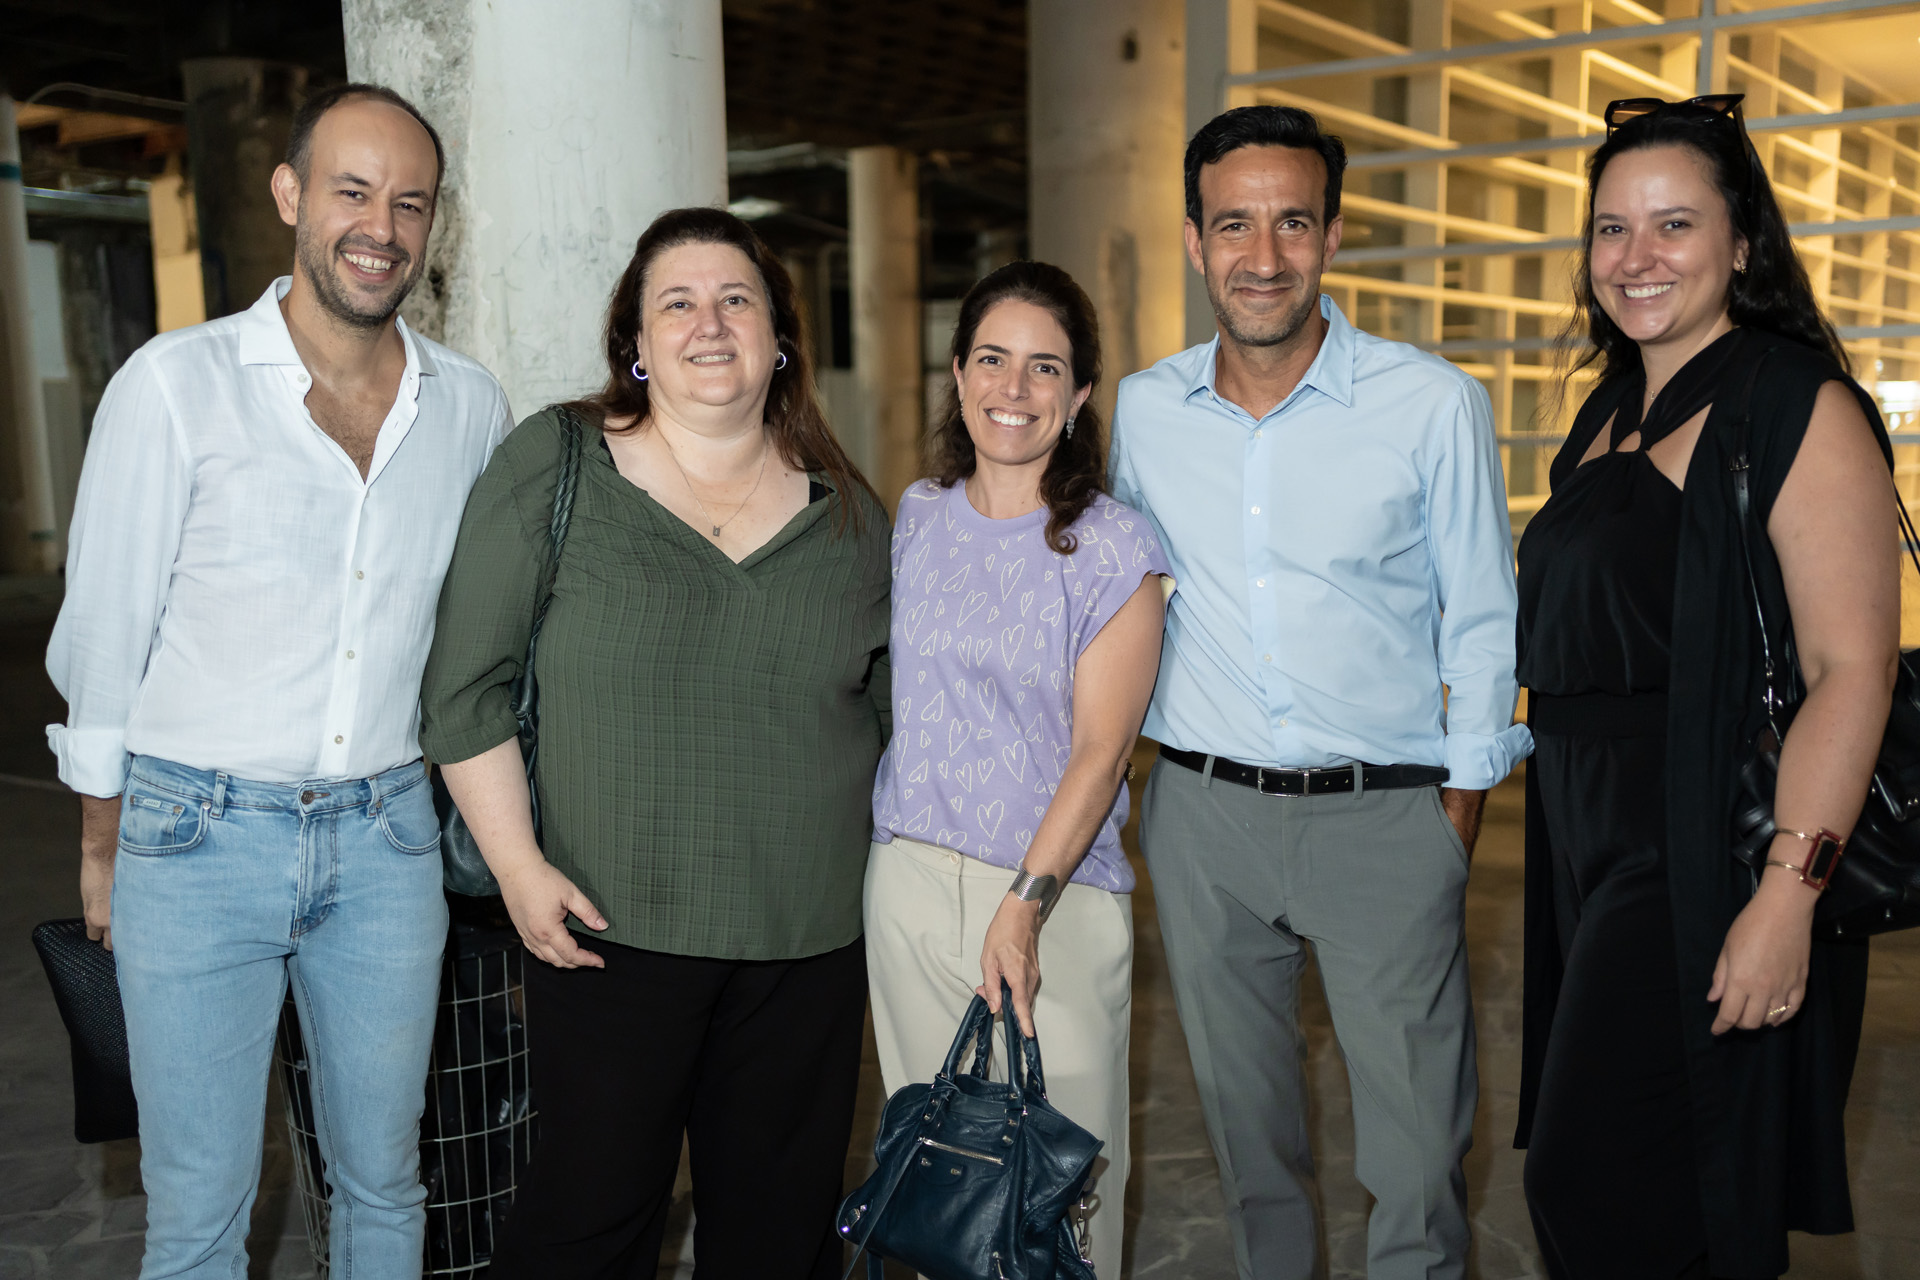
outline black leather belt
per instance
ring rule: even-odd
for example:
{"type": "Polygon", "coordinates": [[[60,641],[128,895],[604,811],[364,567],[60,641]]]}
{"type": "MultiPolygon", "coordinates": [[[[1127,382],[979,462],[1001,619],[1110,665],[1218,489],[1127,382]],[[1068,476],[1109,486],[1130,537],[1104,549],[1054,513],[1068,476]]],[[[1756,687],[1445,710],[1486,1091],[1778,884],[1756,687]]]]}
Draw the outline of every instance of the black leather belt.
{"type": "MultiPolygon", "coordinates": [[[[1316,768],[1257,767],[1216,756],[1211,777],[1252,788],[1264,795],[1296,797],[1353,792],[1356,779],[1352,765],[1316,768]]],[[[1402,789],[1442,784],[1449,779],[1449,771],[1443,767],[1408,764],[1362,765],[1360,773],[1364,790],[1402,789]]],[[[1159,752],[1160,758],[1197,772],[1205,771],[1207,755],[1162,745],[1159,752]]]]}

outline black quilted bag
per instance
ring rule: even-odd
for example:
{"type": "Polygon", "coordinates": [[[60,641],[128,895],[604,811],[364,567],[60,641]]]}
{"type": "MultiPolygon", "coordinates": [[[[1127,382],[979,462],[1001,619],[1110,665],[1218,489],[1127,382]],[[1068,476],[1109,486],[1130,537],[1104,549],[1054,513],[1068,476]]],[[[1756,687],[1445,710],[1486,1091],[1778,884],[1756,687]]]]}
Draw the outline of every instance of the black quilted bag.
{"type": "Polygon", "coordinates": [[[113,954],[100,942],[89,940],[83,919],[45,921],[32,931],[32,941],[45,969],[60,1015],[70,1036],[74,1100],[74,1135],[80,1143],[95,1143],[135,1137],[138,1131],[137,1108],[131,1080],[126,1027],[113,954]]]}
{"type": "Polygon", "coordinates": [[[994,1017],[984,999],[976,995],[965,1014],[944,1065],[932,1083],[905,1086],[885,1106],[875,1146],[877,1169],[867,1182],[844,1201],[836,1218],[839,1234],[859,1248],[845,1273],[850,1276],[864,1250],[871,1280],[883,1280],[883,1258],[897,1260],[931,1280],[1095,1280],[1094,1270],[1073,1236],[1070,1211],[1092,1186],[1091,1167],[1103,1144],[1047,1103],[1037,1040],[1019,1034],[1008,987],[1003,983],[1009,1083],[992,1082],[988,1075],[994,1017]],[[972,1068],[963,1075],[959,1065],[969,1042],[976,1048],[972,1068]]]}
{"type": "MultiPolygon", "coordinates": [[[[537,838],[541,828],[538,792],[534,779],[538,746],[538,693],[534,667],[538,640],[549,608],[576,495],[584,430],[575,412],[562,406],[553,406],[562,426],[562,454],[550,518],[550,552],[544,585],[529,636],[521,673],[510,685],[510,702],[516,719],[527,779],[534,831],[537,838]]],[[[436,769],[432,781],[436,809],[440,819],[444,884],[453,893],[476,897],[496,896],[501,892],[471,833],[436,769]]]]}
{"type": "MultiPolygon", "coordinates": [[[[1866,936],[1920,926],[1920,649],[1900,653],[1890,714],[1863,810],[1815,910],[1815,931],[1829,938],[1866,936]]],[[[1791,626],[1786,627],[1782,662],[1776,660],[1754,566],[1755,546],[1770,547],[1763,533],[1754,534],[1747,471],[1751,396],[1760,361],[1756,361],[1740,405],[1739,437],[1731,469],[1743,557],[1762,650],[1765,723],[1742,770],[1734,824],[1733,855],[1758,878],[1777,829],[1773,811],[1781,744],[1805,694],[1793,648],[1791,626]]],[[[1896,505],[1907,555],[1920,574],[1916,531],[1897,490],[1896,505]]]]}

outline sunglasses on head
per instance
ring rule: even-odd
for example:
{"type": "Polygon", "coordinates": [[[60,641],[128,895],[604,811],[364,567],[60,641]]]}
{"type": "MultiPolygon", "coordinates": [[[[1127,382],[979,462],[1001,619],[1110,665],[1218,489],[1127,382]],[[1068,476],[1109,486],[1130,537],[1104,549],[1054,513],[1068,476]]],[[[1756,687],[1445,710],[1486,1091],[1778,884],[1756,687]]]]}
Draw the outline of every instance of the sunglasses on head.
{"type": "Polygon", "coordinates": [[[1682,108],[1695,108],[1723,118],[1738,120],[1738,105],[1743,101],[1744,93],[1703,95],[1677,102],[1651,97],[1632,98],[1611,101],[1606,106],[1603,117],[1609,138],[1618,129],[1631,121],[1662,110],[1682,108]]]}

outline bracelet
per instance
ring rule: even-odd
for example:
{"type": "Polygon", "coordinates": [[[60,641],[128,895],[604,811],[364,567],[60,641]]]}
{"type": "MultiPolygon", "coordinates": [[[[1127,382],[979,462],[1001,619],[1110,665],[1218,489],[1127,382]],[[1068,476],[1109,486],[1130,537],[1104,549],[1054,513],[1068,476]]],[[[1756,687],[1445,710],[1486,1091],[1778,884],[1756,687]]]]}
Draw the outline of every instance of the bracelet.
{"type": "Polygon", "coordinates": [[[1799,866],[1775,859],[1766,859],[1766,866],[1778,866],[1794,871],[1802,882],[1818,891],[1825,891],[1846,845],[1839,835],[1824,827],[1811,834],[1784,827],[1776,827],[1775,834],[1791,836],[1808,843],[1811,847],[1804,863],[1799,866]]]}
{"type": "Polygon", "coordinates": [[[1057,878],[1051,875],[1033,876],[1021,866],[1008,892],[1019,900],[1039,903],[1039,919],[1043,922],[1048,918],[1059,897],[1060,887],[1057,878]]]}

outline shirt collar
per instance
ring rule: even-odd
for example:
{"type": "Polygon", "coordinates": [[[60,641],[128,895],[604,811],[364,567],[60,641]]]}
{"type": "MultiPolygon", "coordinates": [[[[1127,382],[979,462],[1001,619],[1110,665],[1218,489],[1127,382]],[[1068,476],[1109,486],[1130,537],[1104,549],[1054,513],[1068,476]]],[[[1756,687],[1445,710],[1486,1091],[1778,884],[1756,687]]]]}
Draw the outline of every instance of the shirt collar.
{"type": "MultiPolygon", "coordinates": [[[[1319,296],[1321,315],[1329,324],[1320,349],[1299,385],[1313,388],[1348,408],[1352,407],[1353,367],[1355,351],[1354,329],[1332,297],[1323,293],[1319,296]]],[[[1214,394],[1219,338],[1218,333],[1201,350],[1201,357],[1192,370],[1185,393],[1187,398],[1201,391],[1214,394]]]]}
{"type": "MultiPolygon", "coordinates": [[[[239,352],[240,363],[305,367],[292,340],[279,304],[290,288],[292,276],[284,276],[275,280],[254,304],[241,317],[239,352]]],[[[419,342],[401,316],[394,319],[406,353],[406,367],[402,382],[414,375],[429,376],[438,374],[437,365],[423,344],[419,342]]]]}

